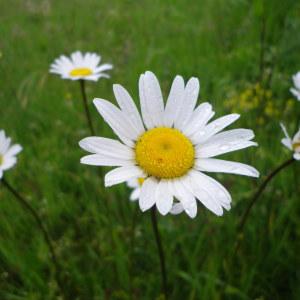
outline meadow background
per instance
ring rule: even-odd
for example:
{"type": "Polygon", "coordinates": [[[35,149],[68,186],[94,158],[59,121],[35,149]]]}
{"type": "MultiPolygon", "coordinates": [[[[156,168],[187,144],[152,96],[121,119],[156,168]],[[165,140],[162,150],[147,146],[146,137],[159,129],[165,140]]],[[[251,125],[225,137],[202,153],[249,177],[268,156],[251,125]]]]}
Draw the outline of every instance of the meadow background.
{"type": "MultiPolygon", "coordinates": [[[[174,0],[70,1],[52,0],[1,0],[0,21],[0,125],[14,141],[23,145],[24,149],[15,168],[6,173],[7,180],[28,199],[42,217],[54,242],[57,254],[65,275],[64,287],[70,299],[100,300],[105,299],[161,299],[159,263],[152,231],[149,212],[141,213],[137,204],[128,200],[129,190],[125,185],[104,189],[98,169],[78,164],[83,153],[78,146],[78,141],[89,134],[83,110],[78,82],[64,81],[48,72],[50,63],[61,54],[69,54],[76,50],[101,53],[104,62],[113,63],[114,67],[109,80],[103,79],[97,83],[87,82],[88,98],[97,135],[113,136],[112,132],[98,115],[91,102],[95,96],[115,102],[112,91],[112,83],[121,83],[138,100],[138,76],[146,70],[151,70],[159,77],[165,97],[175,74],[182,74],[186,80],[193,75],[199,77],[201,82],[200,101],[211,101],[219,117],[224,113],[237,112],[243,115],[235,126],[253,128],[260,147],[223,156],[254,165],[262,174],[259,180],[233,175],[213,175],[229,189],[233,198],[233,208],[220,219],[199,204],[197,219],[191,220],[186,215],[158,217],[165,251],[170,290],[170,299],[299,299],[300,295],[300,238],[299,164],[295,163],[279,175],[269,186],[254,208],[243,233],[237,236],[236,227],[252,195],[267,173],[292,155],[279,143],[283,135],[278,125],[281,119],[293,134],[299,125],[300,105],[290,94],[291,75],[300,69],[300,3],[293,0],[252,1],[240,0],[208,0],[194,1],[174,0]],[[242,242],[238,253],[233,253],[237,238],[242,242]]],[[[0,300],[60,299],[48,250],[43,238],[33,219],[0,184],[0,300]]]]}

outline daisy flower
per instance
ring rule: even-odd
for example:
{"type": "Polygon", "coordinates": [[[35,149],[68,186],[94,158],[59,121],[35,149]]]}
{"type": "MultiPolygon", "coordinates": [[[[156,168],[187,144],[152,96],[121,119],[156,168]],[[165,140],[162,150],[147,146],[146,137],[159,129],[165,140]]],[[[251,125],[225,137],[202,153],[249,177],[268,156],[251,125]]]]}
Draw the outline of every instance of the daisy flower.
{"type": "Polygon", "coordinates": [[[16,164],[17,160],[17,159],[16,155],[23,150],[21,146],[17,144],[15,145],[11,145],[11,139],[8,137],[6,137],[4,130],[0,130],[0,180],[3,176],[3,172],[11,168],[16,164]]]}
{"type": "Polygon", "coordinates": [[[134,178],[145,178],[140,190],[139,205],[143,212],[155,205],[161,214],[165,215],[172,209],[174,200],[179,201],[186,213],[191,217],[195,217],[197,213],[197,199],[212,212],[219,216],[223,214],[223,209],[230,210],[231,197],[227,190],[218,182],[202,172],[220,172],[259,177],[258,171],[249,165],[212,158],[232,151],[258,145],[252,141],[254,134],[252,130],[244,129],[236,129],[220,132],[226,127],[238,119],[240,115],[234,114],[227,115],[208,123],[214,114],[211,105],[206,102],[196,106],[200,88],[199,79],[191,78],[185,85],[182,76],[175,76],[166,104],[164,103],[159,83],[153,72],[148,71],[140,76],[139,83],[139,93],[142,118],[130,95],[122,86],[117,84],[112,87],[119,107],[103,99],[94,99],[94,103],[98,111],[121,141],[100,137],[89,137],[80,141],[80,147],[93,154],[81,158],[81,163],[98,166],[113,166],[117,167],[105,175],[105,186],[110,186],[124,182],[134,178]]]}
{"type": "Polygon", "coordinates": [[[99,65],[101,58],[100,56],[94,53],[86,52],[88,53],[82,54],[79,50],[71,54],[70,58],[63,55],[56,59],[50,67],[50,73],[60,74],[63,79],[78,80],[85,80],[98,81],[100,77],[109,78],[109,75],[103,72],[113,68],[112,64],[105,64],[99,65]]]}
{"type": "Polygon", "coordinates": [[[294,76],[293,74],[292,80],[293,78],[294,87],[292,88],[290,88],[290,92],[300,101],[300,72],[297,72],[294,76]]]}
{"type": "Polygon", "coordinates": [[[294,152],[293,157],[296,160],[300,160],[300,127],[298,131],[294,136],[293,139],[291,139],[287,131],[285,126],[281,123],[280,125],[284,133],[285,136],[286,137],[281,140],[282,144],[288,148],[290,150],[294,152]]]}

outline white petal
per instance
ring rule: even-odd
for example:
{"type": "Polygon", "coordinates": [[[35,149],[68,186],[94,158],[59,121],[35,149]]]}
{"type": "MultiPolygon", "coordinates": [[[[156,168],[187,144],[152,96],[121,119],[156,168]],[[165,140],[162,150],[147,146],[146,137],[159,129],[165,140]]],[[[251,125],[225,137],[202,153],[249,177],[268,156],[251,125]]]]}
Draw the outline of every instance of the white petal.
{"type": "Polygon", "coordinates": [[[89,165],[100,166],[131,166],[135,164],[135,161],[126,160],[112,157],[100,154],[91,154],[93,155],[88,155],[81,158],[80,163],[89,165]]]}
{"type": "Polygon", "coordinates": [[[183,133],[188,136],[192,136],[194,133],[195,135],[202,134],[200,133],[204,130],[201,130],[206,124],[209,120],[209,119],[213,117],[214,113],[212,110],[212,107],[210,103],[204,102],[199,105],[194,111],[190,120],[182,130],[183,133]]]}
{"type": "Polygon", "coordinates": [[[245,129],[239,128],[240,129],[235,129],[224,131],[215,135],[208,140],[208,142],[215,140],[221,140],[219,139],[230,140],[250,140],[254,138],[254,136],[255,136],[253,131],[249,129],[245,129]]]}
{"type": "Polygon", "coordinates": [[[284,133],[284,134],[286,138],[291,140],[291,139],[288,133],[286,128],[283,123],[280,123],[281,128],[284,133]]]}
{"type": "Polygon", "coordinates": [[[243,129],[235,129],[233,130],[225,131],[221,133],[217,134],[211,138],[203,144],[196,147],[196,157],[201,158],[207,158],[212,157],[234,151],[238,150],[252,146],[257,146],[257,143],[248,140],[253,139],[254,135],[253,130],[243,129]]]}
{"type": "Polygon", "coordinates": [[[113,67],[113,65],[109,64],[104,64],[100,66],[95,68],[95,73],[98,73],[103,72],[109,70],[111,70],[113,67]]]}
{"type": "Polygon", "coordinates": [[[145,76],[146,75],[142,74],[139,79],[139,93],[141,110],[144,123],[147,128],[150,129],[154,127],[154,124],[151,117],[151,112],[148,106],[150,104],[148,101],[146,92],[145,81],[145,76]]]}
{"type": "Polygon", "coordinates": [[[71,54],[71,58],[73,62],[73,64],[77,67],[82,66],[83,56],[81,52],[80,51],[76,51],[71,54]]]}
{"type": "Polygon", "coordinates": [[[133,188],[135,189],[140,187],[139,183],[137,178],[133,178],[133,179],[128,180],[126,183],[128,187],[133,188]]]}
{"type": "Polygon", "coordinates": [[[298,143],[300,143],[300,127],[298,131],[294,136],[293,139],[292,143],[293,141],[293,144],[298,143]]]}
{"type": "Polygon", "coordinates": [[[4,171],[9,169],[13,167],[17,162],[17,158],[14,156],[10,157],[12,156],[7,157],[6,154],[3,158],[3,163],[2,161],[1,169],[4,171]]]}
{"type": "Polygon", "coordinates": [[[184,95],[184,81],[182,77],[177,75],[173,81],[170,92],[168,97],[164,114],[164,125],[167,127],[172,127],[177,116],[182,106],[183,99],[184,95]]]}
{"type": "Polygon", "coordinates": [[[300,160],[300,153],[294,153],[293,156],[294,159],[296,160],[300,160]]]}
{"type": "Polygon", "coordinates": [[[101,78],[106,78],[106,79],[110,78],[110,75],[109,75],[105,73],[101,73],[99,74],[91,75],[97,78],[96,79],[95,81],[96,81],[101,78]]]}
{"type": "Polygon", "coordinates": [[[126,89],[124,89],[121,85],[115,84],[113,86],[114,93],[117,101],[121,109],[132,124],[138,130],[139,134],[142,134],[145,130],[139,113],[136,106],[134,102],[129,94],[126,89]]]}
{"type": "Polygon", "coordinates": [[[205,126],[203,130],[204,134],[199,133],[198,135],[196,134],[193,138],[196,142],[197,143],[202,143],[206,141],[211,137],[221,131],[228,126],[237,120],[240,116],[241,115],[235,114],[230,114],[217,119],[212,122],[206,126],[205,126]]]}
{"type": "Polygon", "coordinates": [[[107,187],[121,183],[133,178],[143,177],[144,175],[143,170],[136,166],[123,166],[112,170],[106,174],[104,179],[105,183],[106,188],[107,187]]]}
{"type": "Polygon", "coordinates": [[[98,111],[109,125],[115,133],[123,142],[129,146],[134,146],[134,143],[132,141],[136,140],[139,135],[138,131],[131,124],[126,118],[124,114],[115,106],[109,102],[105,100],[101,99],[94,99],[94,103],[98,111]]]}
{"type": "Polygon", "coordinates": [[[119,158],[125,160],[130,160],[134,159],[134,154],[132,148],[126,146],[119,142],[119,141],[107,138],[99,137],[89,137],[82,139],[79,143],[80,147],[85,150],[92,153],[99,154],[109,157],[119,158]]]}
{"type": "Polygon", "coordinates": [[[211,172],[215,172],[228,173],[242,175],[254,177],[259,177],[259,173],[256,169],[249,165],[240,163],[217,159],[207,158],[205,158],[201,159],[197,159],[194,168],[200,171],[211,172]]]}
{"type": "Polygon", "coordinates": [[[300,89],[300,72],[297,72],[296,74],[292,76],[293,82],[296,88],[299,89],[300,89]]]}
{"type": "Polygon", "coordinates": [[[192,77],[187,83],[185,88],[184,95],[183,105],[174,123],[174,126],[179,129],[183,129],[185,124],[189,121],[192,115],[194,109],[196,105],[199,93],[200,88],[200,84],[198,79],[194,77],[192,77]]]}
{"type": "Polygon", "coordinates": [[[149,112],[150,116],[151,117],[153,126],[156,127],[163,126],[163,118],[164,106],[163,99],[159,83],[156,77],[152,72],[148,71],[147,71],[144,76],[144,82],[145,94],[147,103],[146,105],[149,112]]]}
{"type": "Polygon", "coordinates": [[[175,204],[174,204],[170,212],[172,215],[177,215],[183,212],[184,210],[184,209],[181,203],[177,203],[175,204]]]}
{"type": "Polygon", "coordinates": [[[80,79],[84,80],[93,81],[95,82],[99,80],[99,78],[106,77],[102,75],[104,74],[98,74],[100,75],[94,74],[93,75],[80,77],[80,79]]]}
{"type": "Polygon", "coordinates": [[[211,177],[201,173],[203,179],[205,177],[208,183],[208,180],[211,184],[212,189],[215,189],[216,191],[214,194],[215,199],[220,202],[223,207],[228,210],[232,207],[230,205],[232,201],[232,199],[230,194],[227,190],[221,183],[211,177]]]}
{"type": "Polygon", "coordinates": [[[298,89],[290,88],[290,91],[297,99],[298,100],[300,101],[300,91],[296,90],[298,89]]]}
{"type": "Polygon", "coordinates": [[[282,144],[290,150],[294,151],[293,150],[292,142],[291,140],[287,138],[283,138],[281,141],[282,144]]]}
{"type": "MultiPolygon", "coordinates": [[[[6,136],[5,138],[5,134],[4,130],[0,130],[0,147],[1,149],[1,145],[4,143],[6,136]]],[[[0,152],[1,154],[1,150],[0,148],[0,152]]]]}
{"type": "Polygon", "coordinates": [[[223,211],[222,206],[220,202],[216,200],[215,195],[216,191],[217,193],[217,188],[216,190],[212,189],[205,179],[205,177],[202,177],[200,172],[195,171],[191,171],[189,175],[190,180],[189,182],[189,186],[191,189],[194,196],[206,207],[215,214],[219,216],[223,215],[223,211]]]}
{"type": "Polygon", "coordinates": [[[230,205],[231,201],[231,196],[229,193],[226,188],[217,181],[211,177],[199,172],[193,170],[192,172],[194,177],[198,179],[198,185],[200,181],[202,185],[203,183],[203,188],[211,195],[212,195],[216,203],[221,204],[224,208],[225,206],[223,205],[230,205]]]}
{"type": "Polygon", "coordinates": [[[5,154],[9,148],[11,143],[11,138],[6,138],[4,135],[4,137],[1,144],[0,145],[0,152],[1,154],[5,154]]]}
{"type": "Polygon", "coordinates": [[[140,190],[142,189],[138,188],[135,188],[130,195],[130,199],[131,201],[135,201],[139,199],[140,195],[140,190]]]}
{"type": "Polygon", "coordinates": [[[148,177],[144,182],[142,185],[141,190],[139,201],[139,204],[140,208],[143,212],[151,208],[155,203],[155,195],[158,182],[155,178],[151,177],[148,177]]]}
{"type": "Polygon", "coordinates": [[[22,150],[22,146],[18,144],[14,145],[8,149],[8,150],[5,154],[5,155],[10,156],[14,156],[21,152],[22,150]]]}
{"type": "Polygon", "coordinates": [[[169,190],[168,185],[168,181],[166,180],[160,180],[159,184],[158,184],[155,197],[156,197],[156,206],[158,210],[162,215],[166,215],[171,210],[173,203],[173,197],[169,190]]]}
{"type": "Polygon", "coordinates": [[[184,184],[185,179],[181,177],[181,179],[174,180],[172,183],[175,197],[179,200],[182,205],[184,210],[191,218],[195,218],[197,214],[197,205],[196,200],[193,194],[189,191],[184,184]]]}

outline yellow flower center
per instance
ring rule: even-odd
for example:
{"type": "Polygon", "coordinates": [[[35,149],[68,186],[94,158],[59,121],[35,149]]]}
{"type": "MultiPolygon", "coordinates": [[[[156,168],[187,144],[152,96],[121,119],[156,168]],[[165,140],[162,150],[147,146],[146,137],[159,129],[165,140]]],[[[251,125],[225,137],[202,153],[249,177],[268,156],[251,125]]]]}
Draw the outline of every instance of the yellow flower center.
{"type": "Polygon", "coordinates": [[[145,178],[140,178],[142,177],[138,178],[138,182],[139,186],[142,186],[143,182],[144,184],[145,178]]]}
{"type": "Polygon", "coordinates": [[[190,140],[179,131],[180,130],[164,127],[152,129],[144,133],[137,141],[135,149],[135,157],[138,164],[148,175],[160,178],[173,178],[180,177],[187,173],[189,169],[193,168],[195,153],[194,148],[190,140]]]}
{"type": "Polygon", "coordinates": [[[0,166],[3,162],[3,157],[0,153],[0,166]]]}
{"type": "Polygon", "coordinates": [[[294,150],[296,151],[300,151],[300,142],[297,142],[292,145],[294,150]]]}
{"type": "Polygon", "coordinates": [[[76,68],[71,71],[70,71],[69,75],[73,77],[82,76],[88,76],[93,74],[92,70],[89,68],[76,68]]]}

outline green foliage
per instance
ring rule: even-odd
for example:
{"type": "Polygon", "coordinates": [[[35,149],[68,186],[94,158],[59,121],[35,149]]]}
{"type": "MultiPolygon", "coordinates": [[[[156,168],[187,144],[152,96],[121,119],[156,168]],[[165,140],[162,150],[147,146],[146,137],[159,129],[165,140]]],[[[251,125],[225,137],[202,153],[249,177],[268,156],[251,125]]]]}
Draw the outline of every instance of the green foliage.
{"type": "MultiPolygon", "coordinates": [[[[300,69],[300,7],[297,1],[228,0],[176,1],[142,0],[106,1],[12,0],[1,2],[0,53],[0,125],[14,140],[24,146],[18,165],[7,174],[7,178],[30,202],[42,217],[54,242],[58,258],[67,277],[64,287],[72,299],[100,300],[105,299],[161,299],[159,263],[148,212],[142,213],[128,200],[129,190],[124,186],[105,189],[97,169],[78,164],[83,153],[78,146],[78,141],[89,134],[84,114],[77,82],[64,81],[48,72],[50,63],[62,53],[68,54],[75,50],[99,52],[105,62],[112,62],[115,67],[111,73],[112,79],[86,84],[97,135],[112,136],[112,132],[92,107],[91,100],[96,96],[115,102],[112,92],[112,83],[122,83],[137,100],[138,91],[137,84],[139,73],[150,69],[160,78],[165,96],[175,75],[196,76],[201,79],[201,100],[208,100],[213,104],[218,116],[229,111],[240,111],[240,106],[227,108],[226,100],[259,83],[262,90],[271,91],[275,109],[283,110],[290,98],[291,75],[300,69]]],[[[238,253],[234,255],[234,246],[237,239],[236,225],[258,183],[253,179],[231,175],[215,175],[232,193],[234,205],[231,211],[220,219],[199,206],[198,218],[191,220],[186,215],[159,217],[159,224],[165,248],[171,299],[299,299],[299,242],[300,238],[299,165],[295,164],[280,174],[270,185],[252,212],[244,232],[240,237],[242,244],[238,253]]],[[[53,269],[44,240],[30,215],[19,206],[11,195],[0,184],[0,300],[16,300],[59,299],[53,269]]],[[[260,123],[257,113],[266,111],[265,101],[258,101],[254,112],[245,111],[236,126],[248,126],[256,132],[259,148],[231,154],[225,157],[251,164],[260,170],[262,178],[290,155],[280,144],[282,133],[277,122],[282,118],[291,131],[295,130],[300,117],[300,104],[295,102],[292,113],[267,117],[264,124],[260,123]]]]}

